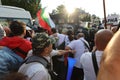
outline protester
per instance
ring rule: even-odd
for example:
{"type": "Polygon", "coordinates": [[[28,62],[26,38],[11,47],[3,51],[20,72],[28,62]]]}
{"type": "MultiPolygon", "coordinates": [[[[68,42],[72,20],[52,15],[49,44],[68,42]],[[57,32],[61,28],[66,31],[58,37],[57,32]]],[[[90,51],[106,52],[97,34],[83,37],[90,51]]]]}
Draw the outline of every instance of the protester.
{"type": "MultiPolygon", "coordinates": [[[[27,53],[31,48],[31,43],[28,41],[24,39],[24,36],[26,32],[26,28],[25,30],[26,25],[24,23],[16,21],[12,21],[14,22],[11,22],[10,27],[12,33],[11,33],[12,35],[7,36],[3,37],[0,41],[0,57],[1,55],[0,64],[1,62],[0,67],[0,80],[3,80],[5,76],[6,75],[10,73],[11,72],[16,72],[22,63],[24,58],[26,57],[27,53]]],[[[6,29],[8,29],[7,27],[6,29]]]]}
{"type": "Polygon", "coordinates": [[[18,72],[23,73],[23,74],[28,76],[30,79],[31,80],[51,80],[51,77],[49,73],[48,74],[48,70],[42,63],[38,62],[41,61],[41,57],[42,59],[43,64],[45,61],[46,65],[49,65],[50,63],[50,57],[49,57],[52,50],[52,45],[50,37],[45,33],[38,33],[33,37],[32,42],[32,44],[33,56],[29,57],[25,62],[20,68],[18,72]]]}
{"type": "Polygon", "coordinates": [[[35,32],[36,33],[46,32],[47,34],[47,31],[43,28],[39,26],[37,26],[37,28],[35,30],[33,29],[35,32]]]}
{"type": "MultiPolygon", "coordinates": [[[[55,45],[55,49],[60,50],[64,50],[67,42],[68,40],[67,31],[69,30],[65,28],[62,30],[62,33],[58,33],[54,27],[52,30],[51,28],[52,32],[52,36],[56,37],[54,38],[58,38],[58,39],[55,45]]],[[[63,80],[67,79],[65,78],[66,76],[66,71],[67,69],[64,63],[64,56],[62,55],[60,56],[54,56],[53,59],[53,63],[54,69],[63,79],[63,80]]]]}
{"type": "MultiPolygon", "coordinates": [[[[65,45],[67,46],[68,44],[74,40],[76,40],[74,38],[74,34],[73,30],[68,30],[67,33],[67,40],[65,45]]],[[[64,57],[64,63],[67,64],[67,57],[69,56],[70,57],[74,57],[73,53],[70,52],[70,53],[65,54],[64,57]]]]}
{"type": "Polygon", "coordinates": [[[77,39],[81,38],[81,40],[84,44],[85,50],[85,52],[88,52],[90,49],[89,43],[85,40],[85,36],[84,33],[78,33],[77,38],[77,39]]]}
{"type": "Polygon", "coordinates": [[[57,50],[56,49],[56,43],[58,40],[57,32],[56,28],[53,28],[51,29],[51,33],[50,37],[54,39],[56,41],[53,45],[53,49],[57,50]]]}
{"type": "MultiPolygon", "coordinates": [[[[32,57],[35,57],[39,60],[40,57],[44,57],[44,58],[47,62],[51,61],[46,59],[49,59],[49,56],[52,50],[52,45],[51,40],[48,36],[47,34],[43,33],[39,33],[35,35],[32,40],[32,44],[33,56],[29,57],[26,62],[30,60],[31,60],[32,57]]],[[[20,72],[26,75],[32,80],[50,80],[50,74],[49,76],[47,69],[40,63],[36,62],[32,62],[30,63],[25,63],[20,67],[19,72],[20,72]]]]}
{"type": "Polygon", "coordinates": [[[90,47],[91,51],[90,49],[91,52],[95,44],[94,41],[95,33],[99,30],[94,26],[92,26],[88,31],[89,37],[88,35],[88,40],[90,47]]]}
{"type": "Polygon", "coordinates": [[[67,45],[72,41],[74,40],[74,32],[72,30],[68,30],[67,33],[68,38],[66,42],[66,46],[67,45]]]}
{"type": "Polygon", "coordinates": [[[57,33],[58,40],[56,44],[56,48],[59,49],[65,49],[66,44],[68,40],[67,31],[69,31],[65,28],[63,29],[61,34],[59,33],[57,33]],[[63,46],[63,47],[62,48],[62,46],[63,46]]]}
{"type": "Polygon", "coordinates": [[[96,80],[96,78],[97,80],[96,75],[94,67],[96,67],[92,65],[96,64],[92,61],[92,55],[95,54],[96,62],[98,63],[96,63],[99,69],[100,63],[100,62],[103,52],[106,47],[106,46],[112,37],[113,36],[113,32],[109,30],[105,29],[102,29],[100,30],[95,34],[95,38],[94,43],[95,41],[96,50],[93,52],[87,52],[82,55],[80,59],[80,62],[82,66],[84,73],[84,80],[96,80]]]}
{"type": "Polygon", "coordinates": [[[30,27],[26,26],[26,35],[23,37],[26,39],[30,41],[31,41],[31,39],[34,35],[35,34],[34,29],[33,31],[30,27]]]}
{"type": "MultiPolygon", "coordinates": [[[[80,63],[79,62],[81,55],[86,51],[84,42],[82,41],[88,42],[86,41],[85,40],[83,36],[81,37],[80,37],[76,40],[72,41],[69,45],[67,45],[65,49],[68,50],[73,50],[77,51],[74,53],[74,57],[76,61],[76,63],[73,69],[73,74],[72,72],[71,80],[83,80],[83,70],[80,63]]],[[[79,35],[79,34],[78,33],[78,35],[79,35]]]]}
{"type": "Polygon", "coordinates": [[[13,21],[13,23],[12,21],[9,27],[11,31],[11,33],[10,37],[7,37],[7,36],[1,39],[0,42],[0,46],[5,46],[13,50],[15,53],[23,58],[25,58],[29,50],[31,50],[32,46],[31,47],[31,42],[25,39],[24,38],[24,37],[26,33],[26,25],[22,22],[17,21],[13,21]]]}
{"type": "Polygon", "coordinates": [[[103,57],[102,58],[99,72],[98,77],[98,79],[96,80],[120,80],[120,75],[119,77],[120,71],[120,52],[119,54],[120,50],[119,48],[120,46],[120,30],[118,30],[109,43],[104,51],[103,57]]]}

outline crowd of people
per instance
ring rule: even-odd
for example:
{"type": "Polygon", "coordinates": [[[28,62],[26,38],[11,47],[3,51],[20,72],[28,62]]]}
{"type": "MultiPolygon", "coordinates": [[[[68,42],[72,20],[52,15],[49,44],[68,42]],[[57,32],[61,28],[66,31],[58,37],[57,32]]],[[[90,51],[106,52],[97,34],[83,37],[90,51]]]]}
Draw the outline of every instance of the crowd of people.
{"type": "Polygon", "coordinates": [[[118,29],[118,31],[107,29],[95,29],[93,35],[92,33],[92,37],[88,36],[88,34],[94,29],[88,29],[87,32],[83,30],[81,31],[75,31],[72,29],[63,28],[63,29],[60,34],[59,32],[56,28],[52,28],[51,30],[51,34],[48,34],[46,30],[38,26],[38,30],[34,30],[26,25],[24,22],[16,21],[12,21],[7,28],[7,30],[2,26],[0,26],[0,80],[18,80],[19,77],[19,80],[65,80],[67,79],[68,65],[68,57],[70,57],[76,61],[76,62],[72,70],[72,75],[70,75],[70,80],[108,80],[119,79],[119,48],[119,37],[120,33],[118,29]]]}

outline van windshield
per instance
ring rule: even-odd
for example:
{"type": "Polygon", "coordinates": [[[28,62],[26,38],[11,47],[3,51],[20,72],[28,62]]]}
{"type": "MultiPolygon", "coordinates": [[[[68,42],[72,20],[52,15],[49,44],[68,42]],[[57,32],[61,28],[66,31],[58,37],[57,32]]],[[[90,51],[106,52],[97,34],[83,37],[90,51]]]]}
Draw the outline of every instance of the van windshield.
{"type": "Polygon", "coordinates": [[[20,18],[0,18],[0,24],[4,27],[9,26],[9,23],[12,21],[21,21],[25,23],[26,23],[27,26],[31,26],[32,24],[30,19],[20,18]]]}

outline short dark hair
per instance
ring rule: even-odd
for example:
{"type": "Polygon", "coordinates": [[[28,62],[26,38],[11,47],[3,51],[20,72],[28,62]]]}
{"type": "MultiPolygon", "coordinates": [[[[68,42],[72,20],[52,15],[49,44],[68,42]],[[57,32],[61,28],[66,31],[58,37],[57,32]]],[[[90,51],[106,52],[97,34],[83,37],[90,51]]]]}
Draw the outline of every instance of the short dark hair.
{"type": "Polygon", "coordinates": [[[39,26],[36,27],[38,28],[34,31],[37,33],[40,33],[45,32],[47,31],[43,28],[39,26]]]}
{"type": "Polygon", "coordinates": [[[57,32],[55,28],[53,28],[50,30],[54,33],[56,33],[57,32]]]}
{"type": "Polygon", "coordinates": [[[72,35],[73,33],[73,31],[72,30],[68,30],[67,33],[67,35],[72,35]]]}
{"type": "Polygon", "coordinates": [[[26,24],[25,23],[18,21],[13,21],[10,23],[10,27],[9,25],[12,35],[17,36],[23,34],[25,29],[27,28],[25,28],[26,24]]]}

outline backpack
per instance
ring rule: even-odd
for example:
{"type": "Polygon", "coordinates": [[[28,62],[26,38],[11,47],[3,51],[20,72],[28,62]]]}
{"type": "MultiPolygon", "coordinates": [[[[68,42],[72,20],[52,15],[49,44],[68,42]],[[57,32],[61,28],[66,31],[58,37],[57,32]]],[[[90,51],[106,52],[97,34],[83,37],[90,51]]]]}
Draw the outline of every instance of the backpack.
{"type": "Polygon", "coordinates": [[[58,50],[64,50],[65,48],[65,43],[66,35],[64,38],[64,41],[58,46],[57,47],[58,50]]]}
{"type": "Polygon", "coordinates": [[[92,54],[92,61],[94,69],[94,71],[96,75],[96,77],[97,77],[99,69],[97,62],[95,51],[93,52],[92,52],[91,56],[92,54]]]}
{"type": "Polygon", "coordinates": [[[65,48],[65,41],[64,41],[56,48],[59,50],[64,50],[65,48]]]}
{"type": "Polygon", "coordinates": [[[61,79],[57,73],[52,70],[51,69],[51,65],[44,57],[40,56],[32,56],[28,58],[23,62],[27,64],[29,63],[36,62],[40,63],[47,69],[49,74],[50,74],[51,78],[51,80],[61,80],[61,79]]]}
{"type": "MultiPolygon", "coordinates": [[[[65,48],[65,41],[66,37],[65,35],[64,40],[57,48],[59,50],[64,50],[65,48]]],[[[54,57],[58,58],[62,58],[64,56],[62,55],[57,55],[54,57]]]]}

